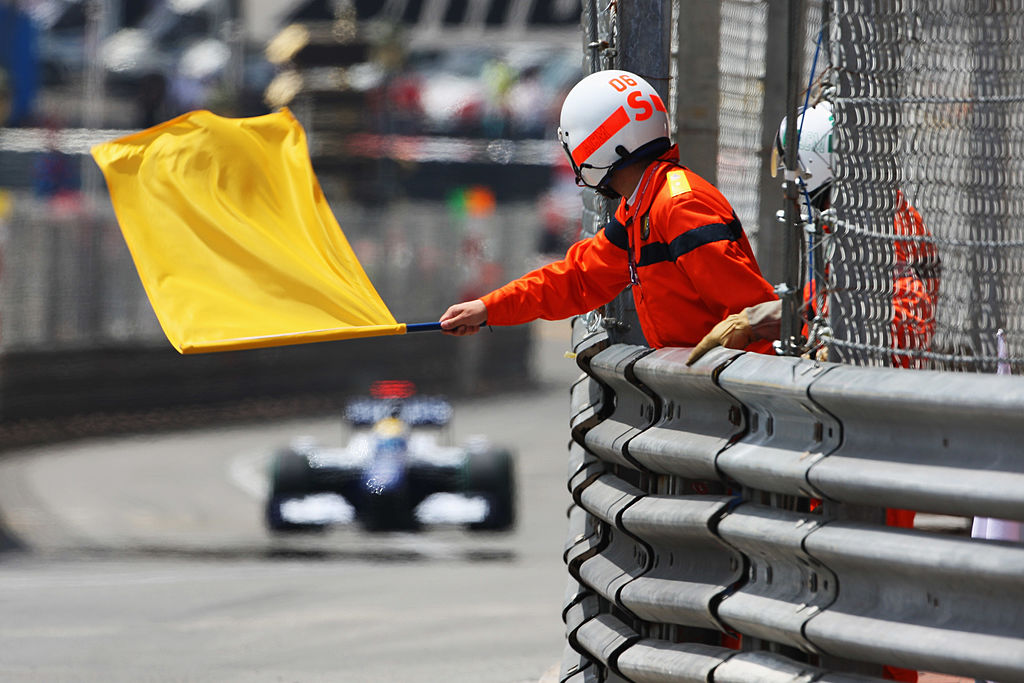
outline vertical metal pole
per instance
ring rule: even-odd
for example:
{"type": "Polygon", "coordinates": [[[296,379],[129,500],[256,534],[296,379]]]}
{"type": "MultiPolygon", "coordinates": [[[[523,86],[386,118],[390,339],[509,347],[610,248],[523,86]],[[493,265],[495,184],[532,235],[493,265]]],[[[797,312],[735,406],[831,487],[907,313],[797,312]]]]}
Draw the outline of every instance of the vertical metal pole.
{"type": "MultiPolygon", "coordinates": [[[[610,53],[614,51],[609,18],[606,12],[602,14],[599,8],[600,0],[586,0],[583,4],[581,17],[583,52],[582,68],[584,73],[589,74],[609,67],[610,53]]],[[[595,235],[613,209],[610,201],[591,191],[583,191],[584,210],[581,236],[588,237],[595,235]]]]}
{"type": "Polygon", "coordinates": [[[617,45],[620,68],[637,73],[650,82],[665,101],[669,101],[669,64],[671,25],[663,18],[671,16],[670,2],[666,0],[633,0],[628,3],[618,3],[616,12],[618,29],[617,45]]]}
{"type": "Polygon", "coordinates": [[[224,80],[226,89],[229,94],[229,106],[234,110],[232,114],[236,116],[242,116],[245,54],[247,39],[247,30],[242,0],[227,0],[227,17],[224,23],[224,37],[230,49],[230,57],[224,80]]]}
{"type": "Polygon", "coordinates": [[[767,8],[767,39],[765,47],[765,69],[761,143],[762,159],[759,224],[759,237],[757,249],[757,258],[766,279],[773,284],[785,281],[783,233],[787,230],[779,221],[780,184],[777,169],[772,167],[773,154],[780,123],[786,115],[788,103],[786,99],[788,55],[789,51],[787,42],[772,38],[786,35],[788,22],[787,3],[769,2],[767,8]]]}
{"type": "Polygon", "coordinates": [[[684,11],[679,11],[674,28],[678,37],[678,48],[675,89],[676,96],[672,113],[677,130],[674,140],[679,146],[682,163],[713,184],[717,184],[717,174],[719,139],[719,102],[720,98],[719,75],[719,40],[721,17],[721,4],[719,0],[689,0],[684,11]]]}
{"type": "MultiPolygon", "coordinates": [[[[617,67],[639,74],[654,86],[665,101],[669,101],[669,64],[671,25],[662,18],[671,16],[670,0],[635,0],[629,3],[611,3],[607,11],[614,13],[613,19],[617,32],[613,37],[617,67]]],[[[606,318],[609,323],[616,321],[607,329],[611,343],[646,345],[631,292],[626,290],[606,306],[606,318]]]]}
{"type": "MultiPolygon", "coordinates": [[[[827,266],[824,247],[825,227],[819,216],[813,237],[814,247],[810,256],[812,271],[807,279],[812,282],[810,296],[815,298],[812,300],[816,315],[827,314],[828,307],[826,300],[828,289],[827,266]]],[[[831,63],[831,45],[830,41],[831,25],[831,0],[823,0],[821,8],[821,48],[820,55],[826,63],[831,63]]],[[[834,188],[830,190],[830,197],[834,199],[837,193],[834,188]]],[[[822,82],[823,86],[830,87],[834,86],[822,82]]],[[[826,353],[831,353],[830,349],[826,348],[826,353]]],[[[826,67],[819,68],[819,73],[826,67]]],[[[833,228],[826,228],[834,232],[833,228]]],[[[834,202],[831,208],[835,208],[834,202]]]]}
{"type": "MultiPolygon", "coordinates": [[[[111,33],[110,20],[110,0],[88,0],[86,5],[85,52],[87,59],[87,68],[84,86],[83,125],[87,128],[94,129],[102,127],[104,119],[105,77],[104,66],[100,57],[101,40],[111,33]]],[[[98,169],[89,155],[83,155],[81,166],[82,188],[83,196],[94,205],[100,203],[99,196],[101,183],[98,169]]]]}
{"type": "Polygon", "coordinates": [[[799,355],[800,311],[802,303],[801,276],[802,226],[799,208],[799,193],[796,181],[798,165],[798,128],[797,115],[801,85],[801,72],[800,67],[803,57],[803,33],[802,28],[803,0],[788,0],[787,42],[790,50],[787,59],[787,104],[789,113],[786,125],[784,157],[786,169],[784,187],[785,228],[783,234],[783,280],[778,291],[782,302],[781,337],[781,350],[784,355],[799,355]]]}

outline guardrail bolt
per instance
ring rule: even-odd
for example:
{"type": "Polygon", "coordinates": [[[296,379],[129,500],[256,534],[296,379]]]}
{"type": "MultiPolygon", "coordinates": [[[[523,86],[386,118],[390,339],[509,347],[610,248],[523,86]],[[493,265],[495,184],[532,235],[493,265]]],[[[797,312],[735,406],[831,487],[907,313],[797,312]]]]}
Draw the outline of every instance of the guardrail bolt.
{"type": "Polygon", "coordinates": [[[738,427],[742,422],[740,409],[736,406],[731,406],[729,410],[729,419],[730,423],[738,427]]]}

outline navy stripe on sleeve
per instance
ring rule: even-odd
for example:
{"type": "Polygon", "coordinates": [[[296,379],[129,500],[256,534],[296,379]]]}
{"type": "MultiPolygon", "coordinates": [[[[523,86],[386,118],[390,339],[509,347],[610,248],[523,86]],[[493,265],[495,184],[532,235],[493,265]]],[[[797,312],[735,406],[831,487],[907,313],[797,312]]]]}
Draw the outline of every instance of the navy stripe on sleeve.
{"type": "Polygon", "coordinates": [[[608,240],[617,247],[624,250],[628,250],[628,235],[625,227],[618,220],[614,218],[603,226],[608,240]]]}

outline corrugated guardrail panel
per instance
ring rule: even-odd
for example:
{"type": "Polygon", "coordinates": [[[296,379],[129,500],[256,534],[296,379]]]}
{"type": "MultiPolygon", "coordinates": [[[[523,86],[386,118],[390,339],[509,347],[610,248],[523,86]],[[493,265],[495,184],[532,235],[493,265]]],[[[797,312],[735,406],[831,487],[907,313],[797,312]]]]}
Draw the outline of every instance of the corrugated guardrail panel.
{"type": "Polygon", "coordinates": [[[768,652],[743,652],[721,647],[691,643],[677,643],[641,637],[612,615],[602,614],[587,622],[581,629],[580,647],[611,670],[612,675],[602,680],[617,681],[619,675],[634,683],[705,683],[712,680],[718,683],[880,683],[882,679],[860,675],[833,672],[768,652]]]}
{"type": "Polygon", "coordinates": [[[822,650],[846,658],[880,662],[1006,682],[1024,680],[1024,545],[944,536],[930,533],[834,521],[812,532],[805,541],[806,552],[834,572],[839,588],[836,601],[806,624],[806,637],[822,650]]]}
{"type": "Polygon", "coordinates": [[[602,421],[605,416],[605,411],[610,412],[611,406],[606,407],[603,401],[604,389],[600,384],[584,374],[570,387],[570,433],[573,440],[582,443],[587,432],[602,421]]]}
{"type": "Polygon", "coordinates": [[[594,618],[584,623],[577,631],[577,640],[580,646],[613,671],[619,673],[617,669],[616,660],[620,653],[627,649],[641,637],[625,624],[610,614],[600,614],[594,618]]]}
{"type": "Polygon", "coordinates": [[[716,365],[703,365],[695,369],[686,368],[685,361],[688,351],[684,349],[661,349],[638,360],[632,368],[636,378],[657,395],[662,405],[657,422],[629,442],[628,451],[633,460],[653,471],[704,480],[719,480],[715,457],[726,445],[744,431],[742,405],[713,383],[710,376],[716,365]]]}
{"type": "Polygon", "coordinates": [[[583,552],[597,546],[600,540],[599,532],[596,519],[579,506],[574,505],[569,508],[568,521],[568,538],[563,555],[563,561],[568,565],[571,558],[579,557],[583,552]]]}
{"type": "Polygon", "coordinates": [[[577,652],[567,643],[564,651],[559,674],[559,683],[600,683],[602,674],[601,670],[592,660],[577,652]]]}
{"type": "Polygon", "coordinates": [[[719,522],[717,531],[721,538],[739,551],[747,561],[747,580],[732,594],[724,598],[718,606],[718,616],[736,631],[811,652],[817,649],[804,637],[803,627],[811,617],[834,601],[837,587],[835,578],[827,568],[803,550],[804,539],[820,524],[820,516],[812,516],[747,503],[738,507],[719,522]]]}
{"type": "Polygon", "coordinates": [[[730,505],[730,498],[718,496],[696,496],[678,497],[648,496],[628,507],[621,515],[621,527],[641,542],[650,556],[645,570],[620,590],[618,603],[640,618],[653,622],[684,625],[724,630],[710,607],[744,575],[742,557],[717,537],[711,528],[713,523],[730,505]]]}
{"type": "Polygon", "coordinates": [[[647,548],[620,530],[616,521],[623,510],[644,494],[612,475],[605,475],[591,482],[581,493],[581,503],[586,510],[606,523],[603,529],[603,545],[599,553],[577,564],[580,581],[593,589],[610,602],[618,604],[618,590],[626,583],[646,569],[650,554],[647,548]]]}
{"type": "Polygon", "coordinates": [[[820,363],[788,357],[774,357],[757,354],[744,354],[733,360],[717,374],[717,384],[743,405],[748,413],[749,431],[741,440],[722,452],[717,459],[717,465],[727,476],[745,486],[761,490],[796,495],[822,497],[809,483],[807,473],[813,465],[838,447],[842,436],[842,428],[837,420],[812,402],[808,395],[808,386],[831,368],[820,363]]]}
{"type": "Polygon", "coordinates": [[[827,671],[768,652],[744,652],[731,657],[715,670],[713,679],[715,683],[812,683],[881,683],[884,679],[860,675],[839,673],[827,671]]]}
{"type": "Polygon", "coordinates": [[[605,460],[636,469],[644,469],[629,457],[625,449],[629,440],[648,427],[656,419],[654,398],[629,380],[632,364],[652,351],[648,348],[623,345],[615,345],[599,353],[591,360],[589,372],[607,386],[615,395],[614,410],[611,415],[586,433],[585,444],[589,451],[605,460]]]}
{"type": "Polygon", "coordinates": [[[598,386],[595,400],[615,410],[589,429],[571,456],[570,488],[583,516],[572,527],[577,541],[566,557],[591,612],[577,610],[570,643],[610,672],[639,682],[702,680],[711,666],[714,681],[870,681],[879,679],[819,669],[774,653],[707,650],[695,643],[673,643],[648,637],[687,628],[729,630],[867,670],[886,664],[1005,681],[1024,681],[1024,546],[840,520],[849,506],[881,521],[885,507],[912,507],[936,512],[1022,518],[1024,509],[1024,381],[847,366],[715,350],[690,369],[677,349],[646,354],[634,347],[612,346],[590,357],[588,371],[598,386]],[[694,474],[737,495],[690,495],[694,474]],[[809,496],[824,498],[824,505],[808,513],[809,496]]]}
{"type": "Polygon", "coordinates": [[[671,643],[649,639],[644,639],[637,642],[620,654],[617,664],[621,672],[631,680],[643,683],[705,683],[710,680],[711,674],[727,659],[736,655],[736,651],[719,647],[690,643],[671,643]]]}
{"type": "Polygon", "coordinates": [[[571,337],[573,350],[578,366],[585,372],[589,371],[590,359],[595,355],[609,346],[609,340],[607,332],[602,329],[591,329],[587,323],[587,316],[577,316],[572,319],[571,326],[572,333],[571,337]]]}
{"type": "Polygon", "coordinates": [[[570,492],[573,490],[571,482],[575,479],[578,474],[591,467],[597,465],[603,470],[604,466],[599,459],[589,453],[578,443],[574,442],[570,442],[568,450],[567,469],[567,486],[570,492]]]}
{"type": "Polygon", "coordinates": [[[575,651],[586,654],[587,650],[579,643],[578,636],[579,629],[586,623],[599,615],[601,606],[596,594],[584,591],[580,593],[580,598],[567,606],[563,613],[564,620],[566,625],[567,642],[572,646],[575,651]]]}
{"type": "Polygon", "coordinates": [[[1020,450],[1024,435],[1024,381],[1021,377],[837,366],[810,386],[810,398],[843,422],[845,437],[841,447],[810,469],[811,484],[829,497],[838,500],[948,514],[975,515],[1024,520],[1024,456],[1020,450]]]}
{"type": "Polygon", "coordinates": [[[582,443],[587,431],[601,422],[613,409],[614,405],[604,400],[607,388],[592,378],[589,374],[591,359],[608,346],[607,333],[603,331],[597,332],[588,329],[582,317],[576,317],[572,323],[572,344],[577,364],[584,373],[570,388],[570,432],[573,440],[582,443]]]}

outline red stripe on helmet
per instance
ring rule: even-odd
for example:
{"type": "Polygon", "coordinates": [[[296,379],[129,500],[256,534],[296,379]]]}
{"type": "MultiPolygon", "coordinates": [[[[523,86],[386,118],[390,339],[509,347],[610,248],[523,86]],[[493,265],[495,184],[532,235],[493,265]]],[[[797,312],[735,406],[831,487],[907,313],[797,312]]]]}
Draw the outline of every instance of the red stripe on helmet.
{"type": "Polygon", "coordinates": [[[622,106],[615,111],[579,145],[572,152],[572,160],[579,166],[626,125],[630,122],[629,115],[622,106]]]}

